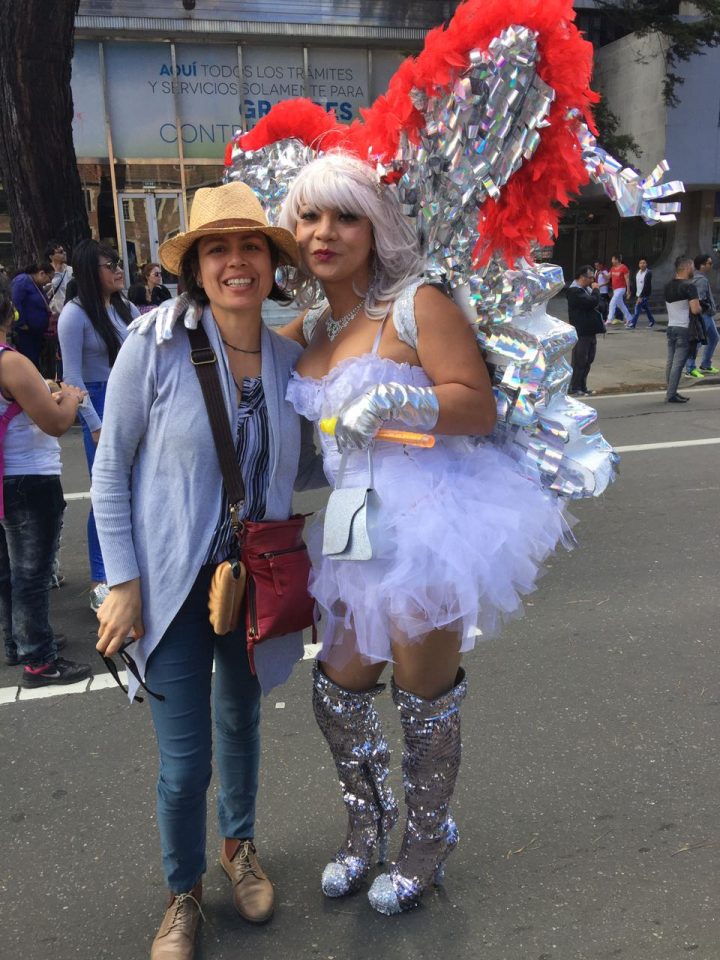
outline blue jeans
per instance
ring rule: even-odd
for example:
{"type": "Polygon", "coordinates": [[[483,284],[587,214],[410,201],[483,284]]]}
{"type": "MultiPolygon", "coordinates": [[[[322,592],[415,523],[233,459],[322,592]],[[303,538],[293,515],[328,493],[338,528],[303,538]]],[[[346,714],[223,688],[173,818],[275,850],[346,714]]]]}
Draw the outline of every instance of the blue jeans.
{"type": "Polygon", "coordinates": [[[688,333],[688,328],[682,327],[668,326],[667,331],[668,350],[666,366],[666,375],[667,387],[666,396],[668,400],[676,394],[681,375],[689,354],[690,344],[688,333]]]}
{"type": "Polygon", "coordinates": [[[649,306],[649,301],[647,297],[640,297],[637,301],[631,320],[631,325],[635,326],[642,312],[646,313],[648,320],[648,326],[652,326],[656,323],[649,306]]]}
{"type": "Polygon", "coordinates": [[[620,310],[627,324],[631,322],[631,316],[625,302],[626,287],[622,287],[614,290],[610,301],[607,322],[613,321],[615,315],[616,309],[620,310]]]}
{"type": "Polygon", "coordinates": [[[6,477],[3,482],[4,492],[5,518],[0,521],[0,622],[6,654],[31,667],[39,667],[56,661],[57,651],[53,631],[49,623],[49,584],[65,503],[59,476],[24,475],[16,477],[6,477]]]}
{"type": "MultiPolygon", "coordinates": [[[[106,578],[105,570],[93,512],[91,505],[88,517],[87,526],[87,538],[91,581],[104,582],[106,578]]],[[[107,381],[85,383],[91,401],[101,421],[103,416],[107,381]]],[[[97,445],[92,439],[92,435],[81,416],[84,446],[90,475],[92,479],[92,471],[97,445]]]]}
{"type": "Polygon", "coordinates": [[[707,342],[704,346],[695,340],[691,341],[686,366],[687,373],[690,373],[696,366],[697,355],[700,349],[703,348],[703,355],[700,367],[711,367],[712,356],[719,339],[713,316],[702,314],[703,326],[706,332],[707,342]]]}
{"type": "Polygon", "coordinates": [[[249,667],[243,627],[224,637],[217,636],[209,624],[207,598],[213,565],[204,566],[183,605],[149,659],[146,675],[148,688],[165,696],[164,702],[149,698],[161,758],[157,791],[157,809],[164,872],[169,889],[174,893],[190,891],[206,870],[206,816],[207,794],[212,772],[211,685],[215,732],[215,750],[220,781],[217,805],[219,833],[223,838],[253,838],[260,752],[260,686],[249,667]],[[216,671],[212,682],[213,658],[216,671]]]}
{"type": "Polygon", "coordinates": [[[701,369],[711,367],[713,354],[720,339],[715,322],[714,316],[710,314],[703,314],[703,321],[707,337],[707,344],[705,345],[700,365],[701,369]]]}

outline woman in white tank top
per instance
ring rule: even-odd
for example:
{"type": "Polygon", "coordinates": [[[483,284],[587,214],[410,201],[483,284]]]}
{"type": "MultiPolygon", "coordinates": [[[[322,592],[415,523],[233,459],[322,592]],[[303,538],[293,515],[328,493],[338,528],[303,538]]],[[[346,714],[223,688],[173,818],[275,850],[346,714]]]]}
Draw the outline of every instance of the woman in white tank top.
{"type": "Polygon", "coordinates": [[[84,392],[64,383],[53,395],[37,369],[28,359],[7,346],[6,335],[15,314],[7,284],[0,281],[0,457],[3,467],[2,497],[0,501],[0,620],[7,663],[23,665],[21,686],[32,687],[72,683],[90,676],[90,667],[58,657],[57,646],[48,618],[48,596],[52,564],[65,505],[60,479],[60,447],[57,440],[73,423],[84,392]]]}

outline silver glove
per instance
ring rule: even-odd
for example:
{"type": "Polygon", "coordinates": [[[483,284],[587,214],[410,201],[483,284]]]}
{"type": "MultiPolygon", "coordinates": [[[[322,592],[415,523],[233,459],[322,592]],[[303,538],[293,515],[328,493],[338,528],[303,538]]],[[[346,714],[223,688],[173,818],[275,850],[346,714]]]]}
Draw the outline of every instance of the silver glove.
{"type": "Polygon", "coordinates": [[[201,311],[197,304],[184,293],[178,297],[164,302],[156,308],[137,318],[129,325],[129,329],[137,332],[141,335],[146,335],[154,326],[156,341],[159,345],[172,338],[174,326],[180,317],[184,314],[184,326],[188,329],[196,329],[201,315],[201,311]]]}
{"type": "Polygon", "coordinates": [[[336,441],[339,451],[367,449],[378,431],[386,421],[399,420],[408,426],[422,430],[430,430],[436,425],[439,415],[439,407],[437,397],[433,388],[415,386],[392,382],[374,386],[365,393],[347,403],[338,414],[335,430],[336,441]]]}

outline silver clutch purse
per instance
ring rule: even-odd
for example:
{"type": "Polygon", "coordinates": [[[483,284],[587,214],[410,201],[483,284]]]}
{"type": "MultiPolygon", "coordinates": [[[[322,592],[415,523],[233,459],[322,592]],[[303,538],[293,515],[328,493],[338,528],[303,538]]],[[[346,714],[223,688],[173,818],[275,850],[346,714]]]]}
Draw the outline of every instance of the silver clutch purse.
{"type": "Polygon", "coordinates": [[[377,537],[377,525],[379,498],[373,486],[374,482],[371,451],[368,449],[369,481],[364,487],[340,487],[345,468],[347,453],[343,454],[336,480],[336,487],[330,495],[325,513],[322,554],[337,560],[371,560],[374,555],[373,545],[377,537]]]}

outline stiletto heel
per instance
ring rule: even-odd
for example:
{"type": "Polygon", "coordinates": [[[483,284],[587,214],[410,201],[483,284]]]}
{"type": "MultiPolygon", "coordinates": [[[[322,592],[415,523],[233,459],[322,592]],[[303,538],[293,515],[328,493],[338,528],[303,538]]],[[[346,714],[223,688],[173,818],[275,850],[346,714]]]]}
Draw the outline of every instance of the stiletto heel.
{"type": "Polygon", "coordinates": [[[446,836],[446,850],[441,861],[438,864],[433,877],[433,884],[437,886],[443,885],[445,878],[445,869],[447,859],[459,843],[459,833],[453,817],[449,817],[446,824],[447,833],[446,836]]]}
{"type": "Polygon", "coordinates": [[[333,898],[344,896],[359,889],[368,874],[375,855],[383,863],[387,852],[388,834],[398,817],[397,805],[387,783],[389,752],[373,702],[374,696],[385,687],[379,685],[368,691],[356,692],[343,689],[328,679],[316,663],[313,675],[313,706],[317,722],[329,745],[338,773],[348,814],[348,829],[346,841],[323,871],[321,885],[325,895],[333,898]]]}
{"type": "Polygon", "coordinates": [[[387,858],[387,855],[389,843],[389,837],[383,833],[379,837],[378,841],[377,856],[377,863],[380,865],[384,864],[387,858]]]}
{"type": "Polygon", "coordinates": [[[405,740],[403,759],[403,776],[407,809],[407,821],[401,849],[397,862],[391,865],[389,871],[378,876],[373,883],[368,895],[371,906],[377,911],[387,915],[399,914],[418,905],[425,890],[430,884],[440,885],[444,880],[446,859],[459,843],[457,827],[448,810],[460,764],[460,704],[466,693],[464,674],[461,670],[455,687],[445,695],[433,701],[424,700],[393,685],[393,700],[399,708],[405,740]]]}

